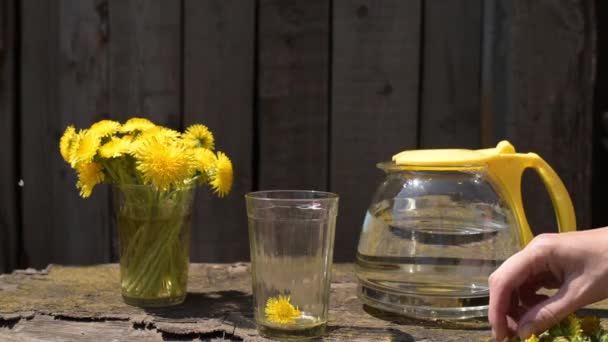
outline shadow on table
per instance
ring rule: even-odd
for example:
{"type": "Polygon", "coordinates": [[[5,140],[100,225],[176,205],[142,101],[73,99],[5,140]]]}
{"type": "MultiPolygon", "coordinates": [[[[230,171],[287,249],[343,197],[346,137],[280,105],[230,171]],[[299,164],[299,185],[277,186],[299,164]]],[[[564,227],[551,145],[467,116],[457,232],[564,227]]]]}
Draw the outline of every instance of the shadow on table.
{"type": "Polygon", "coordinates": [[[595,316],[599,318],[604,318],[604,319],[608,318],[608,309],[587,308],[584,308],[577,311],[576,314],[582,316],[595,316]]]}
{"type": "Polygon", "coordinates": [[[335,326],[327,326],[327,337],[332,337],[341,340],[346,340],[350,337],[356,336],[360,340],[365,340],[368,336],[370,341],[376,340],[379,336],[383,336],[384,340],[404,342],[414,342],[415,338],[411,335],[394,328],[371,328],[361,327],[351,328],[335,326]],[[388,336],[386,336],[388,332],[388,336]]]}
{"type": "Polygon", "coordinates": [[[198,293],[188,293],[185,302],[177,306],[162,308],[150,308],[145,310],[149,315],[175,321],[187,321],[194,318],[217,318],[226,319],[229,315],[231,321],[238,317],[241,325],[245,324],[247,328],[255,328],[252,312],[252,295],[241,291],[228,290],[222,291],[198,293]]]}
{"type": "Polygon", "coordinates": [[[485,320],[478,320],[446,321],[439,320],[435,321],[426,320],[422,320],[387,312],[376,309],[367,305],[363,305],[363,310],[370,315],[376,318],[396,324],[403,325],[422,326],[432,328],[436,328],[458,330],[476,330],[481,331],[490,329],[489,323],[485,320]]]}

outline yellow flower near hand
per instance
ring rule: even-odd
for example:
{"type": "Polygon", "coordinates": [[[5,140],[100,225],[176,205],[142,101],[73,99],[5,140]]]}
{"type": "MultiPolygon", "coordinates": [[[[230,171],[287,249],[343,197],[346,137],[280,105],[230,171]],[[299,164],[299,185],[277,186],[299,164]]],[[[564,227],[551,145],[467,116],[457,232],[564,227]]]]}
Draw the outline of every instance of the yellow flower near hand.
{"type": "Polygon", "coordinates": [[[102,120],[93,124],[89,129],[90,132],[100,137],[104,137],[112,135],[120,130],[121,126],[119,122],[114,121],[110,120],[102,120]]]}
{"type": "Polygon", "coordinates": [[[71,146],[75,139],[77,134],[75,128],[71,125],[66,128],[66,129],[64,133],[60,139],[60,151],[61,155],[66,162],[69,162],[70,158],[70,150],[71,146]]]}
{"type": "Polygon", "coordinates": [[[117,158],[122,156],[125,154],[129,153],[130,149],[130,138],[128,137],[116,138],[118,137],[113,137],[112,139],[100,147],[99,152],[100,156],[104,158],[117,158]]]}
{"type": "Polygon", "coordinates": [[[595,335],[600,329],[600,319],[595,316],[586,316],[581,319],[581,328],[585,335],[590,336],[595,335]]]}
{"type": "Polygon", "coordinates": [[[161,191],[168,191],[173,186],[179,188],[184,186],[184,181],[187,180],[194,171],[195,165],[192,151],[183,144],[177,141],[171,141],[165,138],[156,136],[152,136],[145,139],[140,142],[135,153],[137,170],[141,173],[143,179],[146,184],[151,184],[161,191]]]}
{"type": "Polygon", "coordinates": [[[536,335],[531,335],[530,337],[523,341],[526,342],[539,342],[538,336],[537,338],[536,335]]]}
{"type": "Polygon", "coordinates": [[[131,118],[122,125],[121,130],[122,133],[132,133],[137,131],[141,132],[151,128],[155,127],[155,124],[149,120],[144,118],[131,118]]]}
{"type": "Polygon", "coordinates": [[[581,322],[579,318],[574,314],[570,314],[567,318],[568,336],[572,338],[576,336],[580,336],[581,335],[583,331],[581,327],[581,322]]]}
{"type": "Polygon", "coordinates": [[[213,150],[215,141],[213,135],[206,125],[199,124],[195,124],[188,127],[183,136],[184,141],[192,147],[201,147],[206,149],[213,150]]]}
{"type": "Polygon", "coordinates": [[[87,130],[81,130],[76,136],[74,140],[70,146],[69,161],[72,167],[74,168],[81,163],[87,163],[92,162],[100,146],[100,137],[87,130]]]}
{"type": "Polygon", "coordinates": [[[94,162],[88,163],[82,163],[77,166],[76,170],[78,174],[78,179],[77,186],[80,190],[80,197],[86,198],[90,196],[95,185],[103,182],[104,178],[103,169],[101,165],[94,162]]]}
{"type": "Polygon", "coordinates": [[[296,319],[301,316],[301,312],[295,307],[290,303],[290,297],[286,296],[278,295],[280,296],[268,298],[265,309],[265,314],[268,321],[281,324],[295,323],[296,319]]]}
{"type": "Polygon", "coordinates": [[[214,167],[214,171],[211,172],[211,179],[210,184],[214,190],[218,197],[224,197],[230,190],[233,184],[233,169],[232,164],[229,158],[222,152],[217,152],[217,160],[214,167]]]}

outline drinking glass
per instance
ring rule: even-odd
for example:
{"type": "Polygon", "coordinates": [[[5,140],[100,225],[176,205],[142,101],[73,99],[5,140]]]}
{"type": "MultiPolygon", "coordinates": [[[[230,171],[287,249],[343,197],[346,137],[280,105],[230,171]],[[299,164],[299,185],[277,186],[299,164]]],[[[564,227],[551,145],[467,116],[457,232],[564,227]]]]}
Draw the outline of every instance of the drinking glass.
{"type": "Polygon", "coordinates": [[[338,202],[338,195],[329,192],[284,190],[282,191],[261,191],[246,194],[252,272],[253,304],[254,314],[258,330],[261,335],[272,338],[291,339],[314,338],[324,334],[327,322],[332,259],[338,202]]]}

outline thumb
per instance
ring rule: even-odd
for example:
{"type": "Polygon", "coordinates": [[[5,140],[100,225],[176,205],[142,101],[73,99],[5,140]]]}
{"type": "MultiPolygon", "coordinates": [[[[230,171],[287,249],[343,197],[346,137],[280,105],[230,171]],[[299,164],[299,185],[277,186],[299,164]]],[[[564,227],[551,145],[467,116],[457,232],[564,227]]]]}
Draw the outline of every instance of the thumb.
{"type": "Polygon", "coordinates": [[[518,324],[517,334],[522,339],[527,338],[534,333],[538,334],[550,328],[558,323],[578,308],[577,297],[567,290],[570,287],[569,284],[564,284],[556,294],[537,304],[533,307],[525,314],[521,318],[518,324]]]}

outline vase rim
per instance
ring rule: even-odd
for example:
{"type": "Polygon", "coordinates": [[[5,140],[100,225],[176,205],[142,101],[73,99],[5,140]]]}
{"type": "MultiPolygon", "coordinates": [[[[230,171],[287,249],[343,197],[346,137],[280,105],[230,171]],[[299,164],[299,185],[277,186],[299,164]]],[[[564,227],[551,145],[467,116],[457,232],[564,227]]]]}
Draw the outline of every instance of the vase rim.
{"type": "MultiPolygon", "coordinates": [[[[156,188],[151,184],[145,184],[127,183],[123,183],[119,184],[116,183],[112,184],[112,187],[117,188],[151,188],[156,190],[156,188]]],[[[172,188],[167,191],[184,190],[190,190],[196,188],[196,183],[195,185],[194,183],[189,185],[182,188],[172,188]]]]}

